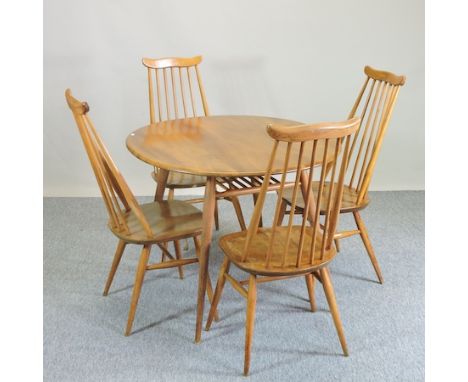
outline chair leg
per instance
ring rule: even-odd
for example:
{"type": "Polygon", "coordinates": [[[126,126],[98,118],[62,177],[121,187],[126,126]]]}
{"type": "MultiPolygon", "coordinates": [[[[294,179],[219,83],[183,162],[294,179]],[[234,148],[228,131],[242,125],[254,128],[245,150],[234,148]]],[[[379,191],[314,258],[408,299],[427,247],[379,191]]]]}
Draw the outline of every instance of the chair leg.
{"type": "MultiPolygon", "coordinates": [[[[175,193],[175,189],[174,188],[170,188],[168,194],[168,200],[174,200],[175,193]]],[[[180,256],[180,246],[178,241],[173,242],[176,247],[175,246],[176,255],[180,256]],[[179,254],[178,253],[179,250],[179,254]]],[[[179,267],[179,274],[180,280],[184,278],[183,270],[182,266],[179,267]]],[[[187,251],[188,249],[188,243],[187,239],[185,239],[184,250],[187,251]]],[[[163,262],[165,258],[165,253],[162,253],[161,263],[162,262],[163,262]]]]}
{"type": "Polygon", "coordinates": [[[342,348],[344,355],[348,357],[348,351],[341,320],[333,288],[328,269],[323,267],[320,271],[320,274],[322,278],[322,283],[326,297],[333,319],[338,335],[342,348]]]}
{"type": "Polygon", "coordinates": [[[157,201],[157,194],[158,190],[157,192],[157,185],[155,189],[154,199],[152,200],[157,201]]]}
{"type": "Polygon", "coordinates": [[[316,305],[314,292],[315,286],[315,280],[313,275],[308,273],[305,277],[305,279],[308,291],[310,304],[311,310],[312,312],[316,312],[317,308],[316,305]]]}
{"type": "Polygon", "coordinates": [[[144,277],[146,271],[146,267],[148,262],[150,253],[151,245],[144,245],[140,257],[135,279],[135,282],[132,295],[131,302],[125,334],[127,336],[129,336],[131,332],[134,318],[139,298],[144,277]]]}
{"type": "MultiPolygon", "coordinates": [[[[168,194],[168,200],[174,200],[175,194],[175,190],[174,188],[170,188],[168,194]]],[[[184,276],[183,273],[182,266],[180,266],[179,269],[179,275],[182,280],[184,276]]],[[[187,251],[188,249],[188,241],[189,240],[185,239],[184,250],[187,251]]],[[[177,245],[179,249],[179,253],[180,251],[180,246],[177,240],[177,245]]],[[[164,261],[165,254],[163,253],[162,261],[164,261]]],[[[177,248],[176,250],[176,256],[177,254],[177,248]]]]}
{"type": "Polygon", "coordinates": [[[244,375],[247,376],[249,372],[251,355],[251,349],[254,329],[256,302],[257,293],[256,292],[256,275],[250,275],[249,280],[248,298],[247,305],[246,329],[245,346],[244,371],[244,375]]]}
{"type": "MultiPolygon", "coordinates": [[[[254,208],[256,204],[257,203],[258,195],[259,194],[252,194],[254,203],[254,208]]],[[[263,224],[262,215],[260,215],[260,218],[258,227],[263,227],[263,224]]]]}
{"type": "Polygon", "coordinates": [[[382,273],[369,238],[368,234],[367,229],[358,211],[354,211],[353,213],[356,224],[360,232],[360,235],[366,249],[369,257],[376,273],[380,283],[383,284],[383,278],[382,273]]]}
{"type": "MultiPolygon", "coordinates": [[[[174,190],[173,188],[169,188],[168,191],[168,196],[167,200],[173,200],[174,198],[174,190]]],[[[164,262],[165,260],[166,255],[164,251],[161,254],[161,262],[164,262]]],[[[166,242],[162,244],[167,250],[167,242],[166,242]]],[[[179,274],[180,276],[180,272],[179,270],[179,274]]],[[[175,242],[174,243],[175,245],[175,242]]],[[[182,277],[183,279],[183,276],[182,277]]]]}
{"type": "Polygon", "coordinates": [[[115,274],[126,246],[126,242],[122,240],[119,240],[119,241],[110,270],[108,276],[105,286],[103,294],[103,296],[107,296],[115,274]]]}
{"type": "Polygon", "coordinates": [[[238,197],[237,196],[233,196],[229,198],[232,203],[235,210],[240,227],[241,230],[243,231],[247,229],[245,221],[243,214],[238,197]]]}
{"type": "Polygon", "coordinates": [[[336,248],[337,252],[340,252],[340,248],[339,239],[334,239],[334,241],[336,248]]]}
{"type": "Polygon", "coordinates": [[[215,290],[210,309],[208,316],[207,322],[205,328],[206,331],[210,330],[212,322],[216,312],[218,303],[219,303],[224,287],[226,279],[225,274],[229,272],[230,262],[227,257],[225,257],[219,272],[218,278],[215,290]]]}
{"type": "MultiPolygon", "coordinates": [[[[207,273],[207,293],[210,304],[212,304],[214,296],[211,279],[209,275],[209,273],[207,273]]],[[[201,250],[201,245],[200,241],[198,237],[194,237],[194,242],[196,249],[196,256],[199,258],[201,250]]],[[[219,321],[219,316],[217,310],[216,310],[214,314],[214,317],[215,321],[219,321]]]]}
{"type": "MultiPolygon", "coordinates": [[[[177,240],[175,241],[174,242],[174,248],[176,257],[178,260],[182,259],[180,246],[180,242],[177,240]]],[[[184,274],[183,267],[181,264],[178,268],[179,278],[182,279],[184,278],[184,274]]]]}
{"type": "Polygon", "coordinates": [[[174,198],[174,190],[173,188],[169,188],[168,195],[168,200],[173,200],[174,198]]]}
{"type": "Polygon", "coordinates": [[[279,211],[278,219],[276,223],[277,226],[281,226],[284,219],[285,214],[286,212],[287,204],[285,200],[282,200],[281,203],[279,211]]]}
{"type": "Polygon", "coordinates": [[[215,224],[215,228],[217,232],[219,229],[219,223],[218,206],[218,199],[216,199],[215,206],[214,214],[215,224]]]}

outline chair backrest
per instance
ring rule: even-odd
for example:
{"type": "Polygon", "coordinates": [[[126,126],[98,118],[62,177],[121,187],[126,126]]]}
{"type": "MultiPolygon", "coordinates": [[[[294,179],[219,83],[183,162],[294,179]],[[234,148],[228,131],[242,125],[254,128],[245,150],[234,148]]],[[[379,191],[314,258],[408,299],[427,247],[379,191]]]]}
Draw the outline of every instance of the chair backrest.
{"type": "Polygon", "coordinates": [[[109,220],[111,227],[119,232],[125,232],[130,233],[124,217],[124,213],[132,211],[149,237],[153,235],[151,228],[138,203],[123,177],[115,165],[97,132],[91,120],[88,116],[89,107],[86,102],[82,102],[73,97],[70,89],[66,89],[65,96],[68,104],[73,114],[99,187],[109,215],[109,220]]]}
{"type": "Polygon", "coordinates": [[[201,55],[190,58],[163,58],[159,59],[143,58],[142,63],[148,70],[149,97],[150,111],[150,124],[173,119],[194,117],[198,116],[197,105],[201,102],[204,116],[210,115],[198,67],[202,59],[201,55]],[[198,92],[192,88],[198,87],[198,92]],[[157,112],[154,110],[157,102],[157,112]]]}
{"type": "Polygon", "coordinates": [[[353,138],[349,155],[349,169],[345,183],[351,188],[355,189],[358,193],[358,204],[366,197],[377,159],[401,86],[405,84],[406,76],[398,76],[389,72],[374,69],[368,66],[363,69],[367,77],[350,113],[349,118],[360,116],[361,120],[361,124],[353,138]]]}
{"type": "Polygon", "coordinates": [[[360,122],[360,118],[354,118],[343,122],[293,126],[295,127],[273,126],[267,126],[268,133],[274,140],[274,144],[267,169],[267,173],[256,204],[247,233],[242,260],[247,262],[249,255],[249,249],[256,235],[261,235],[266,231],[258,226],[272,172],[272,167],[279,150],[279,145],[286,145],[286,149],[280,187],[277,193],[277,200],[273,222],[278,220],[283,193],[286,183],[291,183],[286,180],[287,169],[294,167],[296,171],[291,206],[293,212],[300,192],[303,196],[305,203],[300,225],[293,225],[294,214],[290,214],[287,226],[278,227],[273,223],[265,255],[265,267],[271,267],[286,266],[299,267],[306,262],[314,263],[318,252],[322,258],[326,250],[331,248],[337,224],[343,191],[343,183],[351,141],[351,135],[356,131],[360,122]],[[324,197],[325,192],[329,193],[328,203],[323,224],[320,224],[320,209],[316,207],[324,197]],[[282,248],[282,255],[272,260],[272,252],[274,248],[282,248]],[[317,188],[313,190],[314,172],[320,180],[317,188]],[[293,149],[298,148],[297,162],[290,159],[296,155],[290,155],[293,149]],[[293,259],[295,264],[291,264],[291,249],[297,253],[293,259]],[[326,191],[326,182],[331,182],[332,188],[326,191]],[[297,235],[291,235],[293,227],[297,235]]]}

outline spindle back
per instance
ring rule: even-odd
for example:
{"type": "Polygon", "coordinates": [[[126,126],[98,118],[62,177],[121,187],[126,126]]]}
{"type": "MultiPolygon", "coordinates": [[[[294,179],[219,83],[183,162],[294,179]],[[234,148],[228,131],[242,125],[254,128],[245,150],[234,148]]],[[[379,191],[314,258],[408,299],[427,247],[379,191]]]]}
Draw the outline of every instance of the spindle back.
{"type": "Polygon", "coordinates": [[[209,111],[208,106],[198,67],[202,59],[201,55],[190,58],[163,58],[159,59],[143,58],[142,63],[148,70],[149,97],[150,111],[150,123],[153,124],[162,121],[183,118],[195,117],[200,116],[198,107],[201,101],[202,115],[209,116],[209,111]]]}
{"type": "Polygon", "coordinates": [[[359,204],[364,199],[367,194],[374,170],[375,166],[382,144],[400,89],[404,84],[406,79],[405,76],[398,76],[389,72],[374,69],[368,66],[363,69],[367,77],[348,117],[350,118],[357,116],[361,117],[361,123],[352,140],[351,147],[348,160],[349,164],[345,182],[349,187],[355,189],[358,194],[357,203],[359,204]]]}
{"type": "Polygon", "coordinates": [[[153,233],[150,226],[133,194],[109,154],[88,115],[89,107],[86,102],[82,102],[73,97],[70,89],[66,89],[65,96],[68,104],[73,114],[99,187],[107,210],[109,215],[109,224],[112,229],[118,232],[123,232],[130,233],[124,215],[130,211],[134,214],[146,233],[148,237],[152,237],[153,233]]]}
{"type": "Polygon", "coordinates": [[[339,214],[348,155],[351,145],[351,137],[356,131],[361,121],[358,117],[343,122],[296,126],[292,127],[272,126],[267,127],[268,134],[275,140],[267,169],[267,173],[254,210],[246,235],[242,258],[242,262],[250,262],[249,255],[255,252],[255,262],[263,261],[265,268],[284,268],[290,271],[320,262],[331,248],[339,214]],[[272,228],[259,228],[259,223],[263,208],[274,161],[277,154],[279,145],[287,145],[280,187],[277,193],[277,199],[273,223],[278,220],[283,192],[288,182],[286,178],[287,170],[294,166],[296,171],[291,202],[294,211],[300,192],[306,204],[299,225],[293,223],[294,214],[290,214],[287,226],[272,224],[272,228]],[[328,181],[333,185],[329,192],[328,204],[323,223],[320,223],[320,210],[316,207],[324,196],[324,188],[328,181]],[[298,146],[299,154],[295,163],[291,163],[291,152],[294,145],[298,146]],[[251,244],[264,246],[261,251],[251,251],[251,244]],[[318,188],[311,186],[316,175],[320,178],[318,188]],[[264,259],[258,259],[258,252],[264,253],[264,259]],[[310,153],[310,158],[304,158],[304,153],[310,153]]]}

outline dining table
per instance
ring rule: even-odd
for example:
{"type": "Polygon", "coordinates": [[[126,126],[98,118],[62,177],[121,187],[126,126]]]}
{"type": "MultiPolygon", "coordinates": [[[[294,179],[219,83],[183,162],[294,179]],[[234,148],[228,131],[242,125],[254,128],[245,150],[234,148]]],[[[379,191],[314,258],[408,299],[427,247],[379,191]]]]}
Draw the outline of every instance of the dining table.
{"type": "MultiPolygon", "coordinates": [[[[203,226],[198,283],[195,342],[199,343],[201,338],[210,249],[212,242],[216,198],[259,192],[260,188],[265,180],[265,174],[275,141],[267,133],[267,125],[293,126],[302,124],[296,121],[265,116],[219,115],[169,120],[144,126],[130,133],[126,140],[127,149],[137,158],[157,168],[157,186],[155,200],[163,200],[169,171],[206,176],[206,183],[203,201],[203,226]]],[[[291,149],[289,164],[284,162],[285,154],[288,144],[278,146],[277,154],[273,162],[272,175],[296,170],[299,154],[299,149],[291,149]]],[[[322,162],[323,147],[317,147],[315,164],[319,166],[322,162]]],[[[280,182],[274,177],[270,177],[268,186],[273,190],[277,189],[280,182]]],[[[310,158],[312,147],[305,147],[303,158],[310,158]]],[[[309,164],[304,160],[300,168],[307,169],[309,164]]],[[[331,149],[325,160],[334,156],[331,149]]]]}

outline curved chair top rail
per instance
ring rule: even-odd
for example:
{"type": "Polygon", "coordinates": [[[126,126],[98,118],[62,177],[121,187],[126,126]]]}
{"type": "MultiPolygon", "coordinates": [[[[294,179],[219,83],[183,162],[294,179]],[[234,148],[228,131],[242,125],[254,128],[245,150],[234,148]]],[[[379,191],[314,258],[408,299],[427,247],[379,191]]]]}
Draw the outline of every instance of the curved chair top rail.
{"type": "Polygon", "coordinates": [[[90,108],[87,102],[82,102],[78,100],[72,96],[71,89],[66,89],[65,94],[67,103],[70,109],[75,113],[79,115],[83,115],[89,112],[90,108]]]}
{"type": "Polygon", "coordinates": [[[195,56],[190,58],[178,57],[169,57],[156,59],[150,58],[143,58],[142,61],[143,65],[149,68],[156,69],[161,69],[173,67],[188,67],[198,65],[202,60],[202,56],[195,56]]]}
{"type": "Polygon", "coordinates": [[[404,75],[397,75],[393,73],[386,71],[375,69],[369,66],[365,66],[364,71],[365,74],[372,79],[386,82],[396,86],[403,85],[405,84],[406,78],[404,75]]]}
{"type": "Polygon", "coordinates": [[[349,135],[355,132],[360,122],[360,117],[353,117],[355,118],[340,122],[325,122],[314,124],[308,124],[293,126],[281,126],[267,125],[267,133],[273,138],[279,141],[290,142],[299,142],[317,139],[329,139],[338,138],[349,135]]]}

